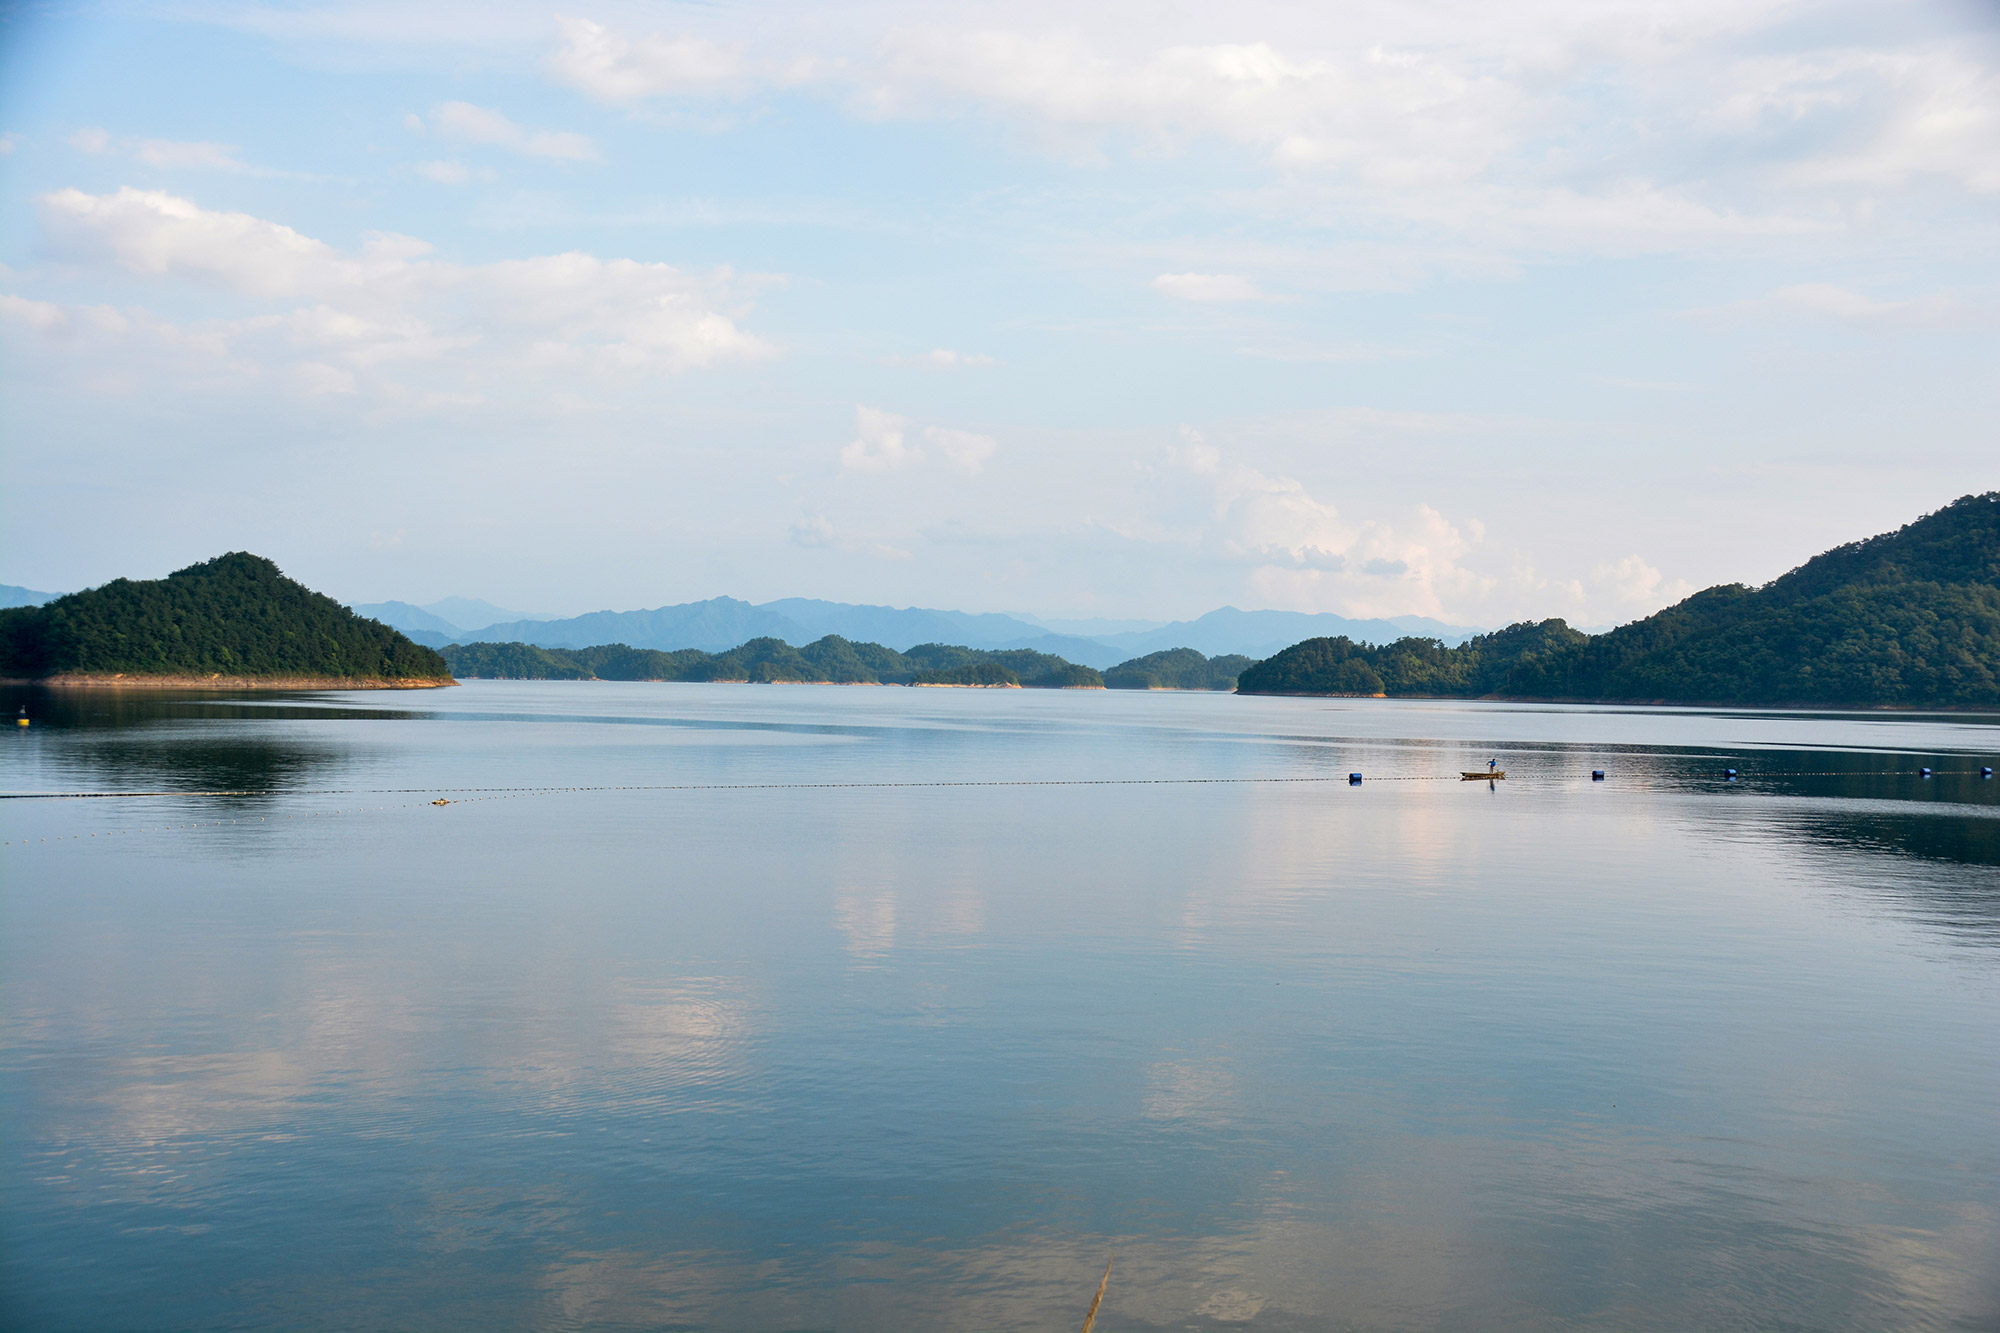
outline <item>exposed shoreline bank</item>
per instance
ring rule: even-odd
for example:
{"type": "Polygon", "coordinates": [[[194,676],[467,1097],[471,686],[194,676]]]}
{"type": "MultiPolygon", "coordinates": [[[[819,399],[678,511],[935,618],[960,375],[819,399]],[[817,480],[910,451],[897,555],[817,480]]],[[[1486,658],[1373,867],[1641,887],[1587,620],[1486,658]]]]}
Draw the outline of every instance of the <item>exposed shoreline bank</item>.
{"type": "Polygon", "coordinates": [[[2000,704],[1967,704],[1957,705],[1843,702],[1770,702],[1619,698],[1488,695],[1406,694],[1288,691],[1233,691],[1227,693],[1246,698],[1376,699],[1423,702],[1539,704],[1572,707],[1716,709],[1803,712],[1870,712],[1979,714],[2000,714],[2000,704]]]}
{"type": "Polygon", "coordinates": [[[313,676],[144,675],[118,673],[110,674],[68,674],[39,678],[0,678],[0,684],[65,689],[212,690],[388,690],[444,688],[458,685],[457,679],[407,678],[356,678],[313,676]]]}
{"type": "Polygon", "coordinates": [[[533,677],[488,677],[468,675],[463,680],[517,681],[522,683],[623,684],[701,684],[856,687],[861,688],[1005,689],[1020,689],[1050,691],[1105,691],[1107,687],[1099,685],[1038,686],[1014,683],[939,682],[935,681],[802,681],[798,680],[752,681],[745,678],[696,681],[656,679],[638,679],[628,680],[613,678],[564,679],[533,677]]]}

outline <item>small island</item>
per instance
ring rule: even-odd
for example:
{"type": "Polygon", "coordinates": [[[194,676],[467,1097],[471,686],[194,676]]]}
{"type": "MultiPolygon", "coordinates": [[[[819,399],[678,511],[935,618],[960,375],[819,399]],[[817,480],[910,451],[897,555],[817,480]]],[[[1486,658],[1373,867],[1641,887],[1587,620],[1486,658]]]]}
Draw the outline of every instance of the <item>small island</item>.
{"type": "Polygon", "coordinates": [[[438,653],[284,576],[275,562],[246,552],[232,552],[153,581],[121,579],[39,605],[0,610],[0,678],[52,686],[228,689],[425,688],[454,685],[450,669],[438,653]]]}
{"type": "Polygon", "coordinates": [[[1232,654],[1210,658],[1193,649],[1184,647],[1164,650],[1123,662],[1103,673],[1106,687],[1111,689],[1225,691],[1236,690],[1240,673],[1254,664],[1254,659],[1244,655],[1232,654]]]}

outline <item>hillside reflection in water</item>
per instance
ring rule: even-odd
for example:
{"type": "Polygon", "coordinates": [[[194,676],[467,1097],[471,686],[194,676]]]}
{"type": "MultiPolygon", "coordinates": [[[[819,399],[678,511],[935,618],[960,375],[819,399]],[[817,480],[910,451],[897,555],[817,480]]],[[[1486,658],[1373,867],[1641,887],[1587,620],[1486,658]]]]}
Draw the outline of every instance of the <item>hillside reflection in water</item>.
{"type": "Polygon", "coordinates": [[[1075,1323],[1108,1253],[1120,1256],[1100,1328],[1981,1328],[2000,1317],[2000,1148],[1990,1124],[2000,1093],[2000,791],[1960,772],[1992,761],[1993,720],[888,689],[482,683],[421,696],[25,697],[37,721],[0,746],[0,789],[278,790],[271,797],[0,802],[0,1153],[10,1185],[0,1257],[0,1322],[11,1327],[1060,1327],[1075,1323]],[[1313,777],[1287,784],[969,787],[805,784],[1313,777]],[[1496,757],[1506,783],[1437,781],[1496,757]]]}

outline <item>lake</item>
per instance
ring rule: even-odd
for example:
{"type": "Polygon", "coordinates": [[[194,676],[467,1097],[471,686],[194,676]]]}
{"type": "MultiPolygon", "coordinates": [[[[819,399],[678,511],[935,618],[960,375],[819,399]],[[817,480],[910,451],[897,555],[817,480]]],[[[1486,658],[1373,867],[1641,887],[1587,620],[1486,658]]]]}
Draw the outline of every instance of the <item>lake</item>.
{"type": "Polygon", "coordinates": [[[174,794],[0,803],[0,1324],[16,1329],[299,1328],[1074,1329],[1114,1254],[1099,1329],[1405,1330],[1986,1329],[2000,1328],[2000,783],[1976,775],[2000,750],[2000,718],[909,688],[476,682],[448,691],[258,696],[6,693],[35,720],[0,743],[0,790],[174,794]],[[1458,781],[1497,758],[1505,782],[1458,781]]]}

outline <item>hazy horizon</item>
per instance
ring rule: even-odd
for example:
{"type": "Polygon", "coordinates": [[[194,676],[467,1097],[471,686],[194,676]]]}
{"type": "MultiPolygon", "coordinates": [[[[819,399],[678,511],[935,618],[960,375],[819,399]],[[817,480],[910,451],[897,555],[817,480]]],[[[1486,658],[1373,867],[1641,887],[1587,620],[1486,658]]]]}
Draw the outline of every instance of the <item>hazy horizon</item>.
{"type": "Polygon", "coordinates": [[[0,571],[25,587],[73,589],[252,549],[336,598],[423,604],[458,595],[560,615],[734,596],[1173,622],[1229,606],[1495,626],[1526,618],[1622,624],[1714,583],[1757,582],[1997,484],[1992,422],[2000,419],[2000,12],[1987,4],[1761,0],[1401,7],[918,6],[382,4],[224,2],[177,8],[112,2],[0,15],[0,366],[9,446],[0,571]]]}

